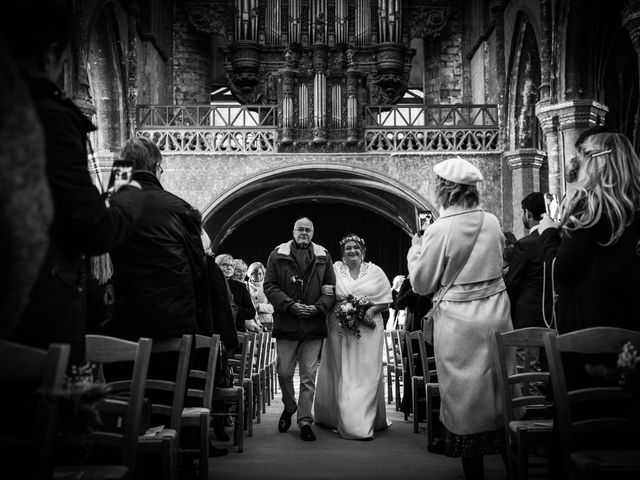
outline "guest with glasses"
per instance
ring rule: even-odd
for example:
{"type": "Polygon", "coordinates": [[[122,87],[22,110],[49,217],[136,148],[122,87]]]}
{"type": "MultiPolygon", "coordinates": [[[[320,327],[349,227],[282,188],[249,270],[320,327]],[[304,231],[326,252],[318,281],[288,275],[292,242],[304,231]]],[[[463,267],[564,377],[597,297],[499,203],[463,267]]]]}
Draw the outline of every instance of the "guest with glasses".
{"type": "Polygon", "coordinates": [[[234,304],[236,327],[239,332],[246,332],[259,333],[263,330],[255,320],[256,312],[245,284],[232,278],[235,270],[234,260],[232,256],[228,254],[221,254],[215,257],[215,261],[222,270],[228,282],[232,296],[232,308],[234,304]]]}

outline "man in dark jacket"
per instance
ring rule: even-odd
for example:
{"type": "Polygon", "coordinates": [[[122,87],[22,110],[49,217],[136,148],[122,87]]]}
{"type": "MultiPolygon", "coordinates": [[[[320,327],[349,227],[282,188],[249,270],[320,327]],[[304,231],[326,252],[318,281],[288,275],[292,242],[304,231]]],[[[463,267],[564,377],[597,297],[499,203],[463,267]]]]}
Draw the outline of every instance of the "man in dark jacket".
{"type": "Polygon", "coordinates": [[[301,431],[301,438],[306,441],[315,441],[315,435],[311,428],[313,421],[311,412],[315,391],[315,381],[319,354],[323,340],[327,334],[326,317],[335,302],[335,295],[322,294],[322,286],[335,285],[335,276],[330,254],[326,249],[311,242],[314,231],[312,220],[305,217],[296,220],[293,231],[293,240],[278,246],[269,256],[264,283],[264,290],[270,303],[275,307],[273,336],[277,339],[278,356],[277,361],[279,382],[285,407],[278,424],[279,432],[285,432],[290,428],[292,415],[297,411],[297,423],[301,431]],[[299,399],[296,403],[293,379],[295,368],[298,361],[300,378],[299,399]]]}
{"type": "Polygon", "coordinates": [[[26,3],[15,7],[23,10],[7,16],[11,21],[6,26],[6,39],[30,89],[45,136],[46,146],[46,174],[52,197],[54,214],[50,232],[50,242],[26,307],[15,330],[7,336],[14,341],[44,348],[54,342],[71,344],[71,363],[80,363],[84,357],[84,337],[87,318],[86,277],[87,267],[86,256],[105,253],[125,241],[141,213],[143,197],[139,184],[134,183],[123,187],[111,197],[109,208],[93,183],[87,168],[87,134],[96,128],[57,85],[69,53],[68,47],[73,32],[71,15],[63,9],[52,4],[39,4],[35,6],[26,3]],[[20,20],[29,21],[28,27],[20,20]]]}
{"type": "MultiPolygon", "coordinates": [[[[538,226],[545,209],[544,195],[540,192],[533,192],[526,196],[521,202],[523,210],[522,220],[525,228],[529,229],[529,234],[518,240],[514,245],[507,274],[505,280],[511,305],[511,314],[514,329],[530,327],[545,327],[545,317],[549,323],[551,320],[551,313],[552,293],[548,280],[545,286],[543,263],[543,251],[538,226]],[[545,292],[544,299],[545,306],[543,310],[543,291],[545,292]]],[[[518,366],[523,366],[524,358],[522,352],[518,352],[518,366]]],[[[532,358],[533,366],[537,368],[537,355],[532,358]]]]}
{"type": "MultiPolygon", "coordinates": [[[[205,273],[205,257],[200,235],[200,214],[185,201],[164,190],[160,183],[160,177],[163,172],[161,153],[156,145],[145,137],[135,137],[128,141],[122,151],[122,158],[133,162],[133,179],[143,185],[144,197],[142,216],[128,240],[118,248],[111,252],[114,268],[113,282],[115,294],[115,301],[112,321],[105,329],[108,334],[135,340],[142,336],[156,338],[171,337],[198,332],[198,319],[196,303],[196,285],[205,273]]],[[[210,330],[210,319],[201,319],[206,323],[200,331],[210,330]]]]}

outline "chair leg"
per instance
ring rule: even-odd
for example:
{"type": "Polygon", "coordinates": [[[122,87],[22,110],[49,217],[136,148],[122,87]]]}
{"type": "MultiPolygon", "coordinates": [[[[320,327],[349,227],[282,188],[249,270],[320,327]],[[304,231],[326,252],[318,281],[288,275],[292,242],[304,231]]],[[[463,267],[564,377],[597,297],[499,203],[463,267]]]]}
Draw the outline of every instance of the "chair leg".
{"type": "Polygon", "coordinates": [[[393,385],[392,380],[393,382],[391,370],[388,365],[387,368],[387,403],[390,404],[393,402],[393,385]]]}
{"type": "Polygon", "coordinates": [[[210,414],[200,414],[200,442],[199,467],[199,480],[207,480],[208,478],[209,461],[208,460],[209,456],[208,454],[209,436],[210,414]]]}
{"type": "Polygon", "coordinates": [[[395,393],[396,411],[400,411],[401,409],[401,401],[400,382],[400,378],[397,370],[396,369],[395,376],[395,393]]]}
{"type": "Polygon", "coordinates": [[[517,460],[517,476],[518,480],[528,480],[528,440],[526,432],[522,431],[518,431],[517,460]]]}
{"type": "Polygon", "coordinates": [[[413,379],[412,384],[412,401],[413,423],[413,429],[414,433],[419,433],[419,425],[418,402],[418,384],[419,382],[415,379],[413,379]]]}
{"type": "Polygon", "coordinates": [[[248,385],[247,389],[246,400],[247,407],[246,410],[246,420],[247,436],[249,437],[253,436],[253,382],[248,382],[247,385],[248,385]]]}
{"type": "Polygon", "coordinates": [[[236,424],[234,431],[234,443],[238,448],[238,453],[243,451],[244,425],[244,389],[239,389],[238,398],[238,412],[236,424]]]}
{"type": "Polygon", "coordinates": [[[433,399],[430,388],[426,387],[426,399],[427,403],[426,407],[427,425],[427,445],[429,446],[433,444],[434,438],[433,412],[433,399]]]}

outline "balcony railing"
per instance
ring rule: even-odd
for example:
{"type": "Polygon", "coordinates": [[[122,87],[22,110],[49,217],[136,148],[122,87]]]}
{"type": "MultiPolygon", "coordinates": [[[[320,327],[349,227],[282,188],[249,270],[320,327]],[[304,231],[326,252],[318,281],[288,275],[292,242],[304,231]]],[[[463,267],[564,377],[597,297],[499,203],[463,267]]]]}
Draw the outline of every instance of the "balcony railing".
{"type": "MultiPolygon", "coordinates": [[[[502,148],[499,140],[498,109],[496,105],[409,105],[365,106],[362,126],[363,142],[358,150],[373,152],[495,152],[502,148]]],[[[277,152],[279,148],[278,135],[279,123],[277,106],[271,105],[219,105],[194,106],[152,105],[139,106],[137,110],[138,134],[151,138],[163,152],[187,153],[224,152],[233,153],[277,152]]],[[[295,138],[303,141],[312,139],[313,127],[309,126],[305,129],[297,126],[295,138]]],[[[341,130],[328,128],[328,141],[338,141],[347,134],[341,130]]]]}
{"type": "Polygon", "coordinates": [[[381,152],[392,151],[402,152],[447,151],[496,151],[500,149],[498,119],[498,110],[496,105],[415,105],[369,106],[365,107],[365,123],[364,127],[365,147],[366,151],[381,152]]]}
{"type": "Polygon", "coordinates": [[[161,151],[166,152],[184,153],[225,152],[229,153],[272,152],[276,151],[277,108],[273,105],[221,105],[184,106],[164,105],[143,105],[137,107],[137,118],[138,134],[151,138],[161,151]]]}

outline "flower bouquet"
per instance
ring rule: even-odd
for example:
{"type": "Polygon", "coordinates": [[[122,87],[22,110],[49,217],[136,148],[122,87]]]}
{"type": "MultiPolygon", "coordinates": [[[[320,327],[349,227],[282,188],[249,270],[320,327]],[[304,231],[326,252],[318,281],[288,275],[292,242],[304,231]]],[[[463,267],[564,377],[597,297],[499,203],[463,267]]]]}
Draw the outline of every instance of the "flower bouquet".
{"type": "Polygon", "coordinates": [[[366,297],[356,297],[350,293],[342,303],[337,307],[337,317],[340,325],[344,330],[351,330],[356,338],[361,338],[360,325],[364,325],[372,329],[376,328],[374,322],[366,322],[364,319],[366,312],[372,305],[366,297]]]}

